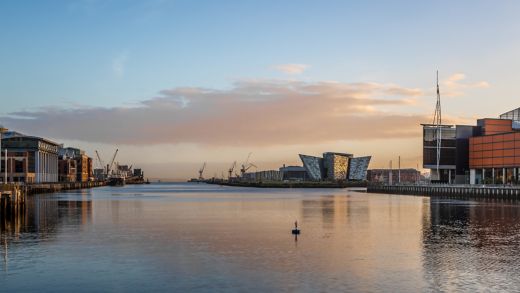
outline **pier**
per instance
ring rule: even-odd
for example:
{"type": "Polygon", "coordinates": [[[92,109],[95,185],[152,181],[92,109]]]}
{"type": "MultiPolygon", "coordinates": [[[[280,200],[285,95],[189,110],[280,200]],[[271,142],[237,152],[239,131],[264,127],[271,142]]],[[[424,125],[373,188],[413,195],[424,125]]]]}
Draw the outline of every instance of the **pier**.
{"type": "Polygon", "coordinates": [[[25,197],[26,193],[23,187],[19,185],[15,184],[0,184],[0,218],[7,218],[17,214],[22,211],[25,203],[25,197]]]}
{"type": "Polygon", "coordinates": [[[34,194],[49,193],[57,192],[65,190],[69,190],[90,188],[104,186],[108,184],[104,181],[92,181],[90,182],[70,182],[50,183],[30,184],[23,186],[25,188],[24,192],[28,195],[34,194]]]}
{"type": "Polygon", "coordinates": [[[427,185],[369,185],[367,188],[367,192],[374,193],[397,194],[427,196],[443,196],[466,197],[498,198],[515,199],[520,199],[520,186],[498,185],[460,185],[438,184],[431,184],[427,185]]]}

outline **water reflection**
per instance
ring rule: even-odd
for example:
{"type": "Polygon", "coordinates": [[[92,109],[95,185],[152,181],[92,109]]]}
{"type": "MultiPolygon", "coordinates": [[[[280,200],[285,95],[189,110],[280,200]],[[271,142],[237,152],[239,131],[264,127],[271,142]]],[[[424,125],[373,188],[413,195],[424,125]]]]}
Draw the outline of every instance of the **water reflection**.
{"type": "Polygon", "coordinates": [[[161,185],[96,188],[92,190],[34,197],[27,205],[27,210],[16,219],[0,224],[5,273],[0,272],[0,280],[7,290],[34,291],[52,285],[53,291],[66,291],[72,287],[90,291],[304,291],[345,291],[356,292],[385,291],[390,292],[515,290],[520,282],[515,273],[520,265],[520,258],[514,255],[519,246],[520,205],[516,202],[463,200],[359,193],[342,190],[290,190],[234,188],[200,185],[165,184],[161,185]],[[291,235],[296,219],[302,235],[291,235]],[[48,282],[56,279],[60,275],[58,284],[48,282]],[[22,281],[31,278],[31,284],[22,281]]]}
{"type": "MultiPolygon", "coordinates": [[[[87,200],[57,200],[51,195],[36,195],[28,198],[24,206],[20,209],[12,213],[0,218],[0,247],[2,252],[3,264],[3,269],[8,272],[9,266],[9,257],[10,251],[30,245],[36,245],[40,242],[54,240],[62,228],[67,226],[67,232],[75,231],[79,231],[82,226],[90,222],[92,213],[92,202],[87,200]]],[[[86,195],[87,193],[78,192],[77,195],[86,195]]]]}
{"type": "Polygon", "coordinates": [[[430,203],[430,218],[425,220],[424,238],[423,243],[423,260],[425,276],[432,287],[447,290],[461,289],[471,291],[493,290],[518,289],[520,279],[517,272],[520,268],[520,258],[516,252],[520,247],[520,202],[503,200],[457,200],[441,198],[431,198],[430,203]]]}

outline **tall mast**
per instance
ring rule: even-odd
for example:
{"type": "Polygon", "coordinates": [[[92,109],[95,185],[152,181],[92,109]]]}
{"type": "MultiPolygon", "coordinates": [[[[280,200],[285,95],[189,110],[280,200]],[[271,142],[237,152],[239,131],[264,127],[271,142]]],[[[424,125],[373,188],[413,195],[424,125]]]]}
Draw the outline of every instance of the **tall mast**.
{"type": "Polygon", "coordinates": [[[437,173],[439,177],[439,181],[441,179],[440,176],[439,169],[441,153],[442,130],[442,115],[441,106],[440,91],[439,87],[438,70],[437,73],[436,85],[437,93],[437,98],[436,107],[434,115],[434,119],[433,124],[435,125],[436,143],[436,149],[437,153],[436,160],[436,165],[437,173]]]}

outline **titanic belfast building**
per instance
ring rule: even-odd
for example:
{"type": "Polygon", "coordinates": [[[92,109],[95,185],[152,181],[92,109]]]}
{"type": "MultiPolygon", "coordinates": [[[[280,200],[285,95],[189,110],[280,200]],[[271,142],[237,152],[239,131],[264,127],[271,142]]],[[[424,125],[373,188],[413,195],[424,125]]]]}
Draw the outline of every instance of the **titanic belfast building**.
{"type": "Polygon", "coordinates": [[[353,181],[366,180],[367,169],[371,158],[370,156],[362,157],[355,157],[351,154],[331,152],[323,153],[323,157],[310,156],[301,154],[299,155],[304,167],[308,174],[308,178],[314,181],[353,181]]]}
{"type": "Polygon", "coordinates": [[[463,125],[441,125],[423,124],[423,167],[431,170],[431,181],[442,183],[471,184],[520,184],[520,108],[502,114],[499,118],[490,118],[478,119],[475,126],[463,125]]]}

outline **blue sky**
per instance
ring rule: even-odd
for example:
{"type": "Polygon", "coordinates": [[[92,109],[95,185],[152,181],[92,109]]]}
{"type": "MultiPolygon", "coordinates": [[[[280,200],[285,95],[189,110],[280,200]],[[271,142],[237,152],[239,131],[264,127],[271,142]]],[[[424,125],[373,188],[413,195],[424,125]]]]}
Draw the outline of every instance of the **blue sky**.
{"type": "MultiPolygon", "coordinates": [[[[202,1],[115,1],[88,0],[80,1],[0,1],[0,86],[1,116],[13,116],[13,112],[39,111],[43,108],[67,110],[95,108],[123,110],[127,107],[142,107],[141,102],[163,96],[161,91],[186,87],[234,92],[236,82],[247,80],[278,80],[317,83],[321,82],[394,84],[404,88],[421,89],[423,93],[412,106],[381,110],[410,115],[430,115],[434,107],[433,89],[435,72],[439,68],[442,82],[463,73],[455,98],[446,97],[443,101],[446,113],[456,120],[484,116],[494,116],[518,106],[517,98],[520,60],[518,35],[520,24],[517,14],[520,3],[512,1],[202,1]],[[302,64],[307,66],[298,74],[290,74],[276,69],[278,65],[302,64]]],[[[46,135],[45,130],[32,128],[22,123],[25,131],[38,131],[40,135],[46,135]]],[[[82,139],[65,135],[55,139],[68,140],[82,139]]],[[[311,144],[301,143],[300,148],[312,150],[311,144]]],[[[178,141],[171,141],[170,148],[180,147],[178,141]]],[[[100,138],[97,142],[111,145],[110,141],[100,138]]],[[[18,128],[17,122],[0,118],[18,128]]],[[[113,143],[135,144],[122,139],[113,143]]],[[[201,146],[200,141],[186,141],[201,146]]],[[[97,143],[93,135],[89,143],[97,143]]]]}

